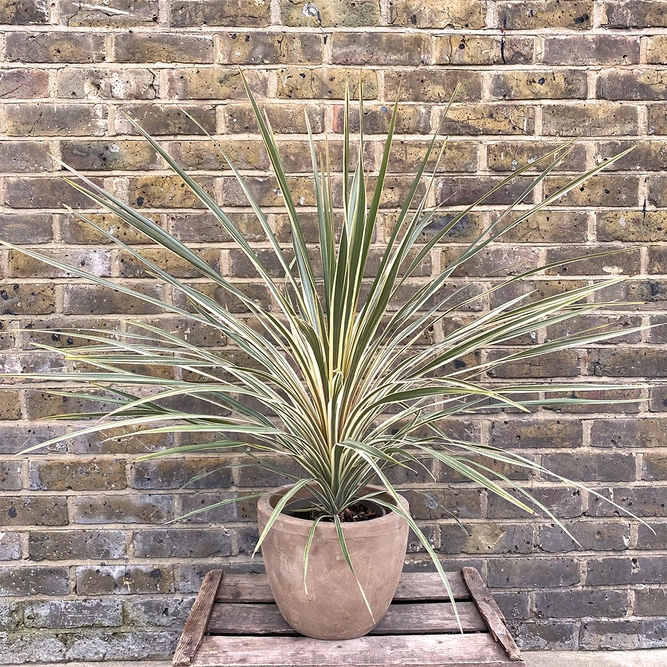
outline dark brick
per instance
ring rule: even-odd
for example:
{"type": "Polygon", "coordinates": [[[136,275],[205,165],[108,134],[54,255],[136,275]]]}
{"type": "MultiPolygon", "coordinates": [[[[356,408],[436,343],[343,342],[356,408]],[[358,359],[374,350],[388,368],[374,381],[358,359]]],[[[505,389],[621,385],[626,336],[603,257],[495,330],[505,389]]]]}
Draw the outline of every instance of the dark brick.
{"type": "Polygon", "coordinates": [[[667,318],[664,316],[658,315],[650,318],[650,324],[655,327],[648,331],[648,339],[650,343],[656,343],[658,344],[667,342],[667,331],[664,326],[667,324],[667,318]]]}
{"type": "Polygon", "coordinates": [[[233,493],[206,493],[198,492],[181,495],[181,517],[194,511],[198,514],[183,520],[188,523],[222,523],[240,520],[246,521],[257,519],[255,510],[256,500],[241,500],[216,507],[214,506],[237,495],[233,493]],[[211,506],[210,510],[204,509],[211,506]]]}
{"type": "Polygon", "coordinates": [[[635,477],[635,458],[633,454],[613,453],[597,454],[559,454],[548,454],[543,457],[542,465],[548,469],[567,478],[579,481],[633,481],[635,477]]]}
{"type": "Polygon", "coordinates": [[[540,355],[523,359],[504,361],[500,361],[513,353],[520,353],[521,350],[515,349],[511,350],[492,350],[489,354],[489,361],[499,364],[491,367],[486,371],[490,377],[499,378],[534,378],[575,377],[580,374],[580,365],[579,353],[575,350],[566,350],[555,353],[540,355]]]}
{"type": "Polygon", "coordinates": [[[579,584],[579,564],[572,558],[542,558],[524,559],[516,558],[506,559],[490,560],[489,565],[488,585],[493,588],[512,588],[533,586],[544,587],[561,587],[579,584]]]}
{"type": "Polygon", "coordinates": [[[209,35],[197,35],[158,33],[133,33],[131,34],[118,34],[114,36],[115,58],[116,62],[137,63],[212,63],[214,59],[214,47],[213,38],[209,35]]]}
{"type": "MultiPolygon", "coordinates": [[[[200,208],[204,206],[193,192],[180,177],[173,175],[161,175],[157,176],[144,176],[132,177],[128,179],[128,197],[131,203],[138,208],[200,208]]],[[[211,177],[200,177],[196,180],[202,188],[209,193],[213,193],[213,181],[211,177]]]]}
{"type": "Polygon", "coordinates": [[[17,0],[10,2],[5,2],[0,7],[0,24],[24,25],[49,23],[49,11],[48,4],[45,4],[39,0],[17,0]]]}
{"type": "Polygon", "coordinates": [[[122,610],[121,603],[114,600],[47,600],[49,601],[30,602],[26,604],[24,611],[26,628],[51,628],[56,629],[90,627],[116,627],[122,625],[122,610]]]}
{"type": "Polygon", "coordinates": [[[548,647],[552,650],[571,650],[576,649],[579,644],[579,623],[550,621],[540,621],[536,622],[530,621],[522,626],[522,634],[519,638],[519,645],[522,649],[531,650],[543,650],[548,647]]]}
{"type": "Polygon", "coordinates": [[[659,70],[651,69],[639,69],[635,70],[605,70],[600,73],[597,83],[597,95],[600,99],[617,100],[664,100],[667,89],[667,75],[659,70]]]}
{"type": "Polygon", "coordinates": [[[198,28],[202,25],[216,26],[261,27],[269,25],[271,17],[270,0],[259,0],[250,4],[242,0],[211,0],[204,2],[197,0],[177,0],[171,5],[170,24],[176,28],[189,27],[198,28]]]}
{"type": "Polygon", "coordinates": [[[468,0],[454,0],[445,4],[437,2],[421,2],[417,0],[391,0],[389,4],[390,10],[389,25],[423,28],[456,28],[479,29],[485,27],[485,3],[468,0]]]}
{"type": "Polygon", "coordinates": [[[662,171],[667,169],[667,142],[658,140],[644,141],[638,144],[631,141],[611,141],[597,143],[595,159],[596,163],[616,155],[629,148],[634,148],[630,153],[607,167],[607,171],[626,170],[651,171],[662,171]]]}
{"type": "Polygon", "coordinates": [[[135,556],[141,558],[186,558],[231,556],[232,550],[232,545],[229,533],[226,529],[181,529],[173,528],[165,530],[138,531],[134,533],[133,540],[135,556]]]}
{"type": "Polygon", "coordinates": [[[0,627],[3,630],[17,630],[23,621],[23,608],[19,603],[13,602],[2,602],[0,605],[0,627]]]}
{"type": "Polygon", "coordinates": [[[640,272],[640,254],[639,249],[624,248],[604,246],[588,246],[584,248],[577,246],[561,248],[547,248],[546,260],[547,264],[566,262],[570,260],[582,258],[577,261],[552,268],[547,271],[547,275],[563,275],[578,276],[631,274],[640,272]],[[610,254],[597,257],[588,257],[589,254],[597,254],[609,251],[610,254]]]}
{"type": "Polygon", "coordinates": [[[644,213],[640,211],[622,210],[620,211],[606,211],[598,213],[597,226],[597,238],[601,241],[653,242],[667,240],[667,211],[648,211],[644,213]]]}
{"type": "Polygon", "coordinates": [[[174,574],[171,566],[129,565],[101,566],[81,566],[76,568],[76,591],[78,595],[96,595],[115,594],[126,595],[131,594],[170,593],[174,592],[174,574]]]}
{"type": "MultiPolygon", "coordinates": [[[[167,89],[170,98],[183,99],[210,100],[229,99],[246,99],[246,94],[238,70],[230,68],[199,68],[194,67],[190,68],[179,68],[168,72],[167,89]]],[[[248,78],[248,82],[256,95],[266,96],[267,77],[264,73],[255,71],[248,78]]]]}
{"type": "Polygon", "coordinates": [[[500,238],[500,242],[525,243],[580,243],[586,240],[590,214],[584,211],[573,211],[543,210],[535,213],[503,234],[500,238]]]}
{"type": "Polygon", "coordinates": [[[406,65],[417,66],[430,63],[430,43],[425,35],[398,33],[342,33],[334,34],[332,41],[332,63],[340,65],[380,65],[384,66],[399,65],[406,65]]]}
{"type": "Polygon", "coordinates": [[[660,418],[650,418],[646,419],[626,420],[597,420],[593,422],[591,433],[591,445],[598,447],[613,447],[630,448],[643,447],[663,447],[667,433],[667,422],[660,418]]]}
{"type": "MultiPolygon", "coordinates": [[[[61,142],[61,158],[66,164],[75,169],[88,171],[121,170],[136,170],[156,168],[159,164],[157,155],[147,143],[142,141],[124,141],[67,141],[61,142]]],[[[118,227],[118,221],[116,217],[116,224],[118,227]]]]}
{"type": "Polygon", "coordinates": [[[491,95],[497,99],[511,100],[516,99],[585,99],[587,95],[587,84],[586,71],[572,70],[566,72],[559,70],[534,70],[523,72],[519,70],[492,74],[491,89],[491,95]]]}
{"type": "MultiPolygon", "coordinates": [[[[321,105],[292,104],[288,105],[270,104],[262,105],[267,114],[274,132],[278,134],[303,134],[307,133],[304,115],[304,111],[307,112],[313,134],[324,132],[324,122],[323,109],[321,105]]],[[[242,133],[258,133],[259,131],[251,106],[247,104],[228,104],[223,107],[222,114],[225,130],[229,134],[242,133]]]]}
{"type": "Polygon", "coordinates": [[[48,147],[43,143],[23,141],[18,142],[4,141],[0,144],[0,171],[8,173],[35,172],[39,172],[50,168],[52,163],[49,154],[48,147]]]}
{"type": "Polygon", "coordinates": [[[635,591],[635,613],[639,616],[660,616],[664,614],[664,611],[667,607],[667,588],[663,587],[656,588],[642,587],[635,591]]]}
{"type": "Polygon", "coordinates": [[[648,202],[654,206],[663,207],[667,207],[667,178],[663,174],[659,175],[652,175],[647,178],[649,185],[649,189],[648,202]]]}
{"type": "MultiPolygon", "coordinates": [[[[162,248],[145,249],[142,253],[143,257],[176,278],[201,278],[201,272],[188,262],[178,257],[172,253],[162,248]]],[[[151,269],[133,255],[127,252],[120,252],[117,257],[119,268],[118,274],[124,278],[149,278],[151,269]]],[[[220,252],[216,249],[205,248],[196,251],[200,258],[216,271],[220,272],[220,252]]]]}
{"type": "MultiPolygon", "coordinates": [[[[398,109],[395,128],[396,134],[428,134],[432,133],[431,114],[431,107],[426,105],[402,104],[398,109]]],[[[388,105],[377,106],[370,102],[368,106],[364,105],[363,129],[366,134],[379,134],[383,135],[387,133],[392,113],[392,107],[388,105]]],[[[335,133],[342,134],[344,126],[344,107],[338,104],[334,106],[333,129],[335,133]]],[[[359,115],[357,109],[351,108],[349,119],[351,132],[357,132],[359,127],[359,115]]]]}
{"type": "Polygon", "coordinates": [[[5,491],[18,490],[22,488],[21,473],[21,462],[17,460],[13,461],[0,461],[0,491],[5,491]]]}
{"type": "Polygon", "coordinates": [[[603,617],[620,617],[626,614],[628,605],[627,593],[623,591],[586,589],[578,590],[536,592],[535,606],[538,616],[545,618],[566,618],[603,617]]]}
{"type": "MultiPolygon", "coordinates": [[[[582,515],[582,501],[580,491],[576,489],[562,488],[538,488],[530,489],[531,495],[539,502],[544,505],[560,519],[577,517],[582,515]]],[[[503,498],[491,493],[488,502],[488,518],[493,519],[526,518],[530,515],[503,498]]],[[[521,495],[520,500],[529,506],[533,504],[521,495]]],[[[536,509],[537,515],[543,515],[541,510],[536,509]]]]}
{"type": "MultiPolygon", "coordinates": [[[[0,532],[0,561],[5,561],[20,560],[22,557],[21,538],[21,534],[17,532],[0,532]]],[[[0,627],[3,627],[2,618],[2,607],[0,607],[0,627]]]]}
{"type": "MultiPolygon", "coordinates": [[[[641,326],[641,318],[623,315],[593,315],[591,316],[581,316],[547,327],[546,339],[551,340],[578,335],[589,335],[593,329],[596,333],[608,333],[625,330],[636,327],[641,326]]],[[[641,343],[641,330],[618,336],[599,343],[613,345],[621,343],[641,343]]]]}
{"type": "Polygon", "coordinates": [[[21,104],[21,113],[9,114],[6,120],[8,136],[75,136],[88,135],[99,136],[105,134],[107,129],[107,109],[102,105],[68,105],[62,104],[21,104]]]}
{"type": "Polygon", "coordinates": [[[648,526],[643,524],[639,524],[638,528],[637,549],[646,549],[664,551],[667,549],[667,523],[658,523],[655,521],[651,521],[648,526]]]}
{"type": "MultiPolygon", "coordinates": [[[[646,517],[667,516],[667,487],[654,486],[656,487],[613,488],[613,499],[615,503],[640,517],[646,517]]],[[[596,497],[590,497],[590,503],[589,514],[593,516],[622,516],[622,511],[601,499],[596,497]]]]}
{"type": "Polygon", "coordinates": [[[203,106],[155,104],[148,103],[121,107],[122,113],[118,113],[116,117],[116,131],[125,134],[138,134],[138,132],[122,114],[126,114],[140,125],[145,131],[154,136],[169,135],[202,135],[206,132],[213,134],[216,130],[215,110],[207,105],[203,106]],[[193,117],[192,121],[184,112],[193,117]]]}
{"type": "Polygon", "coordinates": [[[586,650],[627,649],[643,649],[665,647],[667,643],[667,623],[664,619],[658,620],[622,620],[585,621],[582,625],[580,636],[580,647],[586,650]]]}
{"type": "Polygon", "coordinates": [[[52,240],[53,236],[52,216],[48,214],[34,213],[16,213],[0,215],[0,229],[2,229],[2,238],[8,242],[18,244],[27,243],[34,244],[47,243],[52,240]]]}
{"type": "Polygon", "coordinates": [[[632,348],[608,348],[591,350],[589,354],[589,369],[591,373],[598,376],[621,377],[662,377],[667,371],[661,364],[662,355],[658,349],[650,347],[632,348]]]}
{"type": "Polygon", "coordinates": [[[36,532],[30,533],[28,545],[30,559],[35,561],[48,560],[91,559],[118,559],[126,556],[125,537],[125,532],[117,530],[109,531],[80,531],[36,532]]]}
{"type": "Polygon", "coordinates": [[[662,454],[658,452],[652,452],[644,454],[643,460],[642,479],[649,481],[663,481],[667,479],[667,454],[662,454]]]}
{"type": "MultiPolygon", "coordinates": [[[[529,141],[513,142],[505,141],[492,143],[487,146],[487,161],[489,169],[493,171],[506,172],[515,171],[519,168],[534,162],[549,152],[558,148],[562,144],[556,143],[548,143],[543,140],[529,141]]],[[[557,171],[584,171],[586,164],[586,151],[584,145],[580,144],[574,146],[572,151],[561,163],[557,171]]],[[[547,162],[541,162],[536,165],[537,170],[543,169],[547,162]]]]}
{"type": "Polygon", "coordinates": [[[191,489],[227,488],[231,485],[232,480],[229,465],[230,461],[220,458],[195,458],[185,459],[166,458],[162,459],[138,462],[133,465],[132,486],[136,489],[168,489],[179,488],[185,485],[191,489]]]}
{"type": "Polygon", "coordinates": [[[608,102],[588,102],[575,105],[554,104],[543,107],[543,134],[549,136],[564,136],[575,137],[621,135],[638,135],[638,124],[637,107],[632,105],[617,104],[608,102]]]}
{"type": "Polygon", "coordinates": [[[534,133],[534,110],[531,106],[475,103],[475,104],[456,105],[451,107],[447,116],[440,125],[440,132],[447,135],[501,135],[505,136],[518,135],[523,137],[534,133]]]}
{"type": "MultiPolygon", "coordinates": [[[[160,307],[133,296],[101,286],[83,285],[67,285],[64,291],[63,313],[67,315],[80,315],[89,314],[93,315],[116,314],[151,314],[163,312],[160,307]]],[[[125,285],[136,291],[155,299],[162,299],[162,286],[158,285],[130,283],[125,285]]]]}
{"type": "Polygon", "coordinates": [[[562,3],[557,0],[544,0],[540,1],[531,1],[519,4],[514,2],[497,2],[498,27],[509,30],[531,30],[545,28],[563,28],[573,30],[587,30],[592,26],[593,8],[593,2],[589,0],[574,0],[562,3]]]}
{"type": "Polygon", "coordinates": [[[663,556],[639,556],[637,557],[613,557],[594,560],[589,560],[587,564],[586,585],[615,585],[667,583],[667,558],[663,556]]]}
{"type": "Polygon", "coordinates": [[[583,435],[582,423],[578,420],[529,419],[525,416],[518,420],[491,421],[490,442],[492,446],[503,448],[564,448],[573,449],[581,446],[583,435]]]}
{"type": "Polygon", "coordinates": [[[432,70],[418,69],[398,72],[387,72],[385,77],[387,89],[393,91],[400,92],[400,99],[408,101],[446,103],[450,101],[457,85],[459,86],[455,102],[461,102],[480,101],[482,92],[481,79],[478,73],[468,71],[464,73],[454,70],[432,70]]]}
{"type": "Polygon", "coordinates": [[[62,178],[44,177],[21,177],[19,178],[6,178],[7,190],[5,194],[5,205],[14,208],[22,208],[43,209],[47,208],[62,209],[65,204],[73,208],[89,208],[93,206],[92,201],[84,194],[76,190],[62,178]]]}
{"type": "Polygon", "coordinates": [[[511,35],[500,37],[453,33],[455,34],[435,35],[435,58],[434,63],[449,65],[515,65],[532,63],[534,46],[532,37],[511,35]]]}
{"type": "Polygon", "coordinates": [[[428,489],[417,492],[412,490],[406,490],[402,492],[408,499],[412,513],[415,519],[422,520],[437,520],[445,518],[451,518],[452,514],[461,518],[479,518],[481,514],[481,503],[479,491],[472,489],[460,489],[450,488],[448,489],[428,489]]]}
{"type": "Polygon", "coordinates": [[[552,553],[581,550],[604,551],[622,551],[628,548],[630,540],[630,527],[628,523],[594,522],[579,522],[567,523],[566,527],[573,537],[577,540],[578,544],[557,525],[544,525],[539,527],[539,543],[541,550],[552,553]]]}
{"type": "Polygon", "coordinates": [[[76,660],[124,660],[129,655],[135,656],[140,660],[171,658],[174,652],[179,638],[179,632],[162,631],[158,632],[137,631],[104,633],[98,631],[92,641],[89,636],[81,635],[75,638],[68,646],[67,657],[76,660]]]}
{"type": "Polygon", "coordinates": [[[605,2],[606,17],[608,26],[614,28],[667,27],[667,16],[665,15],[663,3],[659,0],[615,0],[605,2]]]}
{"type": "Polygon", "coordinates": [[[85,461],[30,461],[30,489],[61,490],[109,490],[125,488],[125,462],[121,460],[92,459],[85,461]]]}
{"type": "Polygon", "coordinates": [[[60,4],[60,22],[69,27],[100,27],[105,28],[116,27],[153,26],[158,20],[159,11],[158,0],[110,0],[103,6],[92,5],[88,6],[81,6],[80,0],[63,0],[60,4]]]}
{"type": "Polygon", "coordinates": [[[533,549],[533,526],[528,524],[468,523],[463,530],[461,526],[454,524],[444,524],[440,526],[441,536],[440,552],[455,555],[462,554],[503,554],[530,553],[533,549]]]}
{"type": "Polygon", "coordinates": [[[69,594],[69,570],[65,567],[35,567],[0,568],[0,593],[4,596],[26,596],[35,595],[61,596],[69,594]]]}
{"type": "MultiPolygon", "coordinates": [[[[257,64],[322,64],[324,39],[322,35],[311,33],[269,32],[241,32],[235,31],[218,34],[218,41],[220,60],[223,64],[236,64],[240,65],[257,64]]],[[[340,34],[345,38],[345,33],[340,34]]]]}
{"type": "Polygon", "coordinates": [[[667,105],[661,104],[655,104],[651,105],[647,105],[648,111],[648,134],[667,134],[667,105]]]}
{"type": "Polygon", "coordinates": [[[158,97],[158,81],[156,72],[148,69],[129,69],[125,68],[111,69],[72,69],[62,70],[58,78],[57,91],[57,97],[70,100],[98,99],[115,100],[151,100],[158,97]]]}
{"type": "MultiPolygon", "coordinates": [[[[293,67],[293,68],[278,70],[278,84],[277,97],[289,99],[344,99],[346,87],[349,83],[350,93],[352,97],[357,93],[358,83],[358,71],[341,67],[309,69],[293,67]]],[[[364,99],[375,99],[377,95],[377,77],[374,71],[365,70],[363,74],[363,87],[364,99]]]]}
{"type": "Polygon", "coordinates": [[[548,64],[557,65],[572,65],[576,66],[598,64],[602,64],[606,66],[635,64],[639,64],[640,44],[639,37],[628,37],[620,35],[573,35],[571,36],[547,36],[545,40],[543,61],[548,64]]]}
{"type": "Polygon", "coordinates": [[[7,60],[28,63],[90,63],[101,62],[105,60],[105,47],[103,35],[60,31],[48,33],[28,32],[11,32],[6,35],[6,54],[7,60]]]}
{"type": "Polygon", "coordinates": [[[2,517],[3,525],[7,527],[22,526],[62,526],[68,523],[66,498],[54,496],[1,496],[0,501],[0,517],[2,517]]]}
{"type": "Polygon", "coordinates": [[[82,495],[74,497],[73,521],[80,524],[133,523],[160,523],[173,518],[173,499],[171,495],[155,494],[115,494],[100,496],[90,496],[82,495]]]}
{"type": "MultiPolygon", "coordinates": [[[[470,205],[483,196],[490,192],[502,179],[496,176],[485,177],[475,176],[456,176],[436,181],[435,190],[437,204],[446,202],[450,206],[461,205],[470,205]]],[[[491,194],[483,203],[490,205],[507,205],[517,202],[526,189],[530,181],[523,177],[517,177],[491,194]]],[[[529,193],[522,201],[529,204],[532,200],[532,193],[529,193]]],[[[493,248],[488,252],[508,252],[508,249],[493,248]]]]}
{"type": "MultiPolygon", "coordinates": [[[[607,174],[598,177],[594,177],[569,191],[566,195],[554,202],[553,206],[590,206],[615,207],[634,206],[638,205],[638,187],[639,181],[638,177],[628,175],[607,174]]],[[[562,176],[546,177],[544,184],[545,196],[549,196],[569,184],[571,178],[562,176]]]]}
{"type": "Polygon", "coordinates": [[[348,3],[341,0],[322,0],[318,2],[315,10],[305,11],[301,0],[285,0],[281,5],[281,18],[284,25],[291,26],[301,26],[313,28],[330,27],[359,27],[380,25],[380,0],[363,0],[353,3],[348,3]]]}
{"type": "MultiPolygon", "coordinates": [[[[111,272],[111,257],[108,251],[88,249],[67,249],[54,251],[46,250],[41,253],[45,256],[99,276],[108,276],[111,272]]],[[[15,278],[72,277],[67,271],[52,266],[44,261],[30,257],[19,252],[10,251],[8,267],[10,276],[15,278]]]]}
{"type": "Polygon", "coordinates": [[[194,597],[170,598],[141,599],[124,602],[124,608],[129,624],[134,627],[153,626],[176,629],[180,631],[188,617],[190,609],[194,601],[194,597]]]}
{"type": "Polygon", "coordinates": [[[0,97],[5,98],[11,97],[13,99],[34,99],[49,97],[49,74],[47,71],[32,69],[7,69],[0,72],[0,97]]]}

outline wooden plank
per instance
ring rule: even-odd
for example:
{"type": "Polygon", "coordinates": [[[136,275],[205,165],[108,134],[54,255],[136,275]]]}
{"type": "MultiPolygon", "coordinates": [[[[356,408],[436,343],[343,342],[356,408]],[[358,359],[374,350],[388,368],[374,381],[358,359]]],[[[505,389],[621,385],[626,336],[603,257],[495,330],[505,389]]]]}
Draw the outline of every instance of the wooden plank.
{"type": "Polygon", "coordinates": [[[220,585],[223,575],[223,570],[212,570],[205,575],[199,592],[191,610],[175,652],[172,663],[174,667],[185,667],[191,664],[204,637],[209,619],[212,612],[216,592],[220,585]]]}
{"type": "Polygon", "coordinates": [[[464,567],[462,571],[462,575],[471,593],[474,602],[494,638],[503,646],[512,661],[521,661],[520,652],[506,625],[505,618],[482,579],[476,568],[464,567]]]}
{"type": "MultiPolygon", "coordinates": [[[[257,604],[219,603],[214,605],[208,628],[208,632],[232,635],[296,635],[295,631],[286,623],[275,604],[257,604]]],[[[429,603],[409,603],[392,605],[385,616],[370,634],[376,635],[405,634],[458,633],[459,629],[451,604],[444,602],[431,602],[429,603]]],[[[464,632],[485,632],[487,627],[473,602],[458,602],[457,607],[464,632]]]]}
{"type": "MultiPolygon", "coordinates": [[[[265,574],[227,574],[219,587],[215,598],[217,602],[270,603],[274,600],[265,574]]],[[[445,587],[437,573],[403,573],[394,600],[403,601],[449,600],[445,587]]],[[[470,593],[461,576],[460,571],[446,573],[456,600],[470,600],[470,593]]]]}
{"type": "Polygon", "coordinates": [[[501,646],[495,643],[488,633],[465,635],[453,635],[368,636],[357,639],[342,641],[324,641],[301,637],[250,637],[206,636],[193,662],[192,667],[412,667],[508,667],[509,661],[501,646]]]}
{"type": "MultiPolygon", "coordinates": [[[[394,601],[420,601],[439,600],[448,601],[449,597],[438,572],[430,573],[404,573],[401,577],[397,591],[394,597],[394,601]]],[[[470,593],[462,578],[460,571],[445,572],[455,600],[470,600],[470,593]]]]}

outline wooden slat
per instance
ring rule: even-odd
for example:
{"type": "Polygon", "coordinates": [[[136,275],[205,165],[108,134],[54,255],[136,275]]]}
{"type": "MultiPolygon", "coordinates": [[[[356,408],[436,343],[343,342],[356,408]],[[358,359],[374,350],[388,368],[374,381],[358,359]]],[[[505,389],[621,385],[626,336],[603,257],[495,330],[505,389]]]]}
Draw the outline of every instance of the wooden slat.
{"type": "MultiPolygon", "coordinates": [[[[296,635],[295,631],[286,623],[275,604],[248,604],[224,603],[214,605],[208,628],[209,632],[233,635],[296,635]]],[[[411,603],[392,605],[385,616],[370,634],[377,635],[402,634],[458,633],[459,628],[450,603],[442,602],[411,603]]],[[[486,632],[486,625],[473,602],[458,602],[457,609],[465,632],[486,632]]]]}
{"type": "MultiPolygon", "coordinates": [[[[439,600],[448,601],[449,597],[440,576],[435,573],[402,573],[398,588],[394,597],[394,601],[420,601],[439,600]]],[[[445,572],[455,600],[470,600],[470,593],[462,578],[460,571],[445,572]]]]}
{"type": "Polygon", "coordinates": [[[417,667],[507,667],[508,661],[502,647],[495,643],[489,633],[468,635],[382,636],[370,636],[344,641],[324,641],[301,637],[247,637],[205,636],[192,667],[417,667]]]}
{"type": "Polygon", "coordinates": [[[492,635],[504,648],[512,661],[521,661],[520,652],[506,625],[504,616],[483,581],[478,571],[474,568],[464,567],[462,571],[462,575],[472,595],[473,600],[492,635]]]}
{"type": "Polygon", "coordinates": [[[191,664],[206,632],[208,622],[213,609],[216,592],[220,585],[223,575],[223,570],[211,570],[205,576],[199,592],[191,610],[175,652],[172,663],[174,667],[184,667],[191,664]]]}
{"type": "MultiPolygon", "coordinates": [[[[222,602],[272,603],[273,599],[266,575],[260,574],[227,574],[216,592],[216,602],[222,602]]],[[[449,600],[445,587],[437,573],[403,573],[397,591],[394,597],[394,601],[449,600]]],[[[447,572],[448,579],[456,600],[470,600],[470,593],[461,576],[460,572],[447,572]]]]}

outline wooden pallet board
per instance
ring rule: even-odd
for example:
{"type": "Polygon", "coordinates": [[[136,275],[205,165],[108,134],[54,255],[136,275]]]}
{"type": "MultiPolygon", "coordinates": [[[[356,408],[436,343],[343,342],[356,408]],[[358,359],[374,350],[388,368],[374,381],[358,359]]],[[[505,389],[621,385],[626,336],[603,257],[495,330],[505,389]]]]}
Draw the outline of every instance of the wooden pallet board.
{"type": "Polygon", "coordinates": [[[206,574],[173,658],[173,667],[329,667],[477,667],[526,666],[506,626],[505,618],[475,568],[464,568],[459,572],[449,572],[448,577],[463,630],[461,634],[447,591],[436,573],[404,573],[387,615],[369,635],[358,639],[341,641],[323,641],[300,636],[284,621],[275,604],[265,575],[224,575],[220,569],[206,574]]]}

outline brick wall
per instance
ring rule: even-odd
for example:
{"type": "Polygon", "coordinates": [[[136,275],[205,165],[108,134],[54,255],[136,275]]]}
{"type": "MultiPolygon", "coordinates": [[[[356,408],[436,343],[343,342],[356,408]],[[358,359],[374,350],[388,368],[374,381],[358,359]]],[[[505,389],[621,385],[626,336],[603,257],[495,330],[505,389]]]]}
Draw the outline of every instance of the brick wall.
{"type": "MultiPolygon", "coordinates": [[[[309,236],[313,227],[302,109],[307,108],[315,133],[329,135],[335,155],[345,80],[355,83],[362,68],[367,99],[368,164],[377,165],[390,105],[401,85],[400,134],[391,166],[394,173],[382,218],[388,220],[431,134],[439,125],[452,138],[432,200],[459,208],[515,168],[570,137],[580,137],[562,172],[549,177],[534,197],[553,190],[567,177],[634,143],[639,147],[607,174],[571,193],[559,206],[526,222],[466,269],[476,288],[520,267],[624,244],[648,244],[632,252],[582,262],[536,277],[529,286],[542,295],[618,273],[633,277],[604,299],[630,298],[640,305],[608,309],[577,327],[665,323],[667,284],[667,96],[667,2],[657,1],[319,0],[306,6],[301,0],[118,0],[88,4],[74,0],[0,0],[0,129],[0,237],[43,250],[166,298],[165,288],[142,273],[140,266],[63,211],[63,203],[82,209],[88,203],[66,185],[49,155],[56,155],[147,212],[261,299],[267,298],[235,250],[123,119],[122,110],[137,118],[222,200],[251,239],[262,240],[239,190],[197,127],[179,112],[180,105],[216,135],[249,178],[281,240],[287,241],[285,222],[238,78],[241,64],[281,138],[309,236]],[[444,107],[457,83],[462,87],[448,119],[443,120],[444,107]]],[[[247,559],[256,536],[252,502],[200,515],[184,524],[165,526],[166,520],[236,492],[278,484],[281,480],[205,456],[135,464],[134,456],[167,444],[154,437],[73,439],[63,446],[18,457],[14,454],[65,429],[50,416],[85,408],[84,401],[46,394],[40,385],[0,386],[0,664],[47,660],[168,657],[205,570],[222,565],[237,571],[257,567],[247,559]],[[202,471],[212,473],[184,491],[181,485],[202,471]]],[[[667,389],[617,392],[615,398],[638,397],[638,402],[530,414],[490,414],[454,427],[487,443],[515,448],[564,474],[584,481],[653,523],[657,536],[594,498],[534,478],[534,492],[567,521],[581,548],[545,519],[531,520],[437,467],[438,485],[417,477],[407,482],[428,495],[409,492],[415,514],[449,565],[475,564],[490,584],[524,648],[628,648],[667,645],[667,443],[667,389]],[[471,534],[464,534],[438,504],[462,518],[471,534]]],[[[75,339],[18,329],[84,326],[115,329],[128,316],[156,321],[149,306],[70,278],[21,255],[0,250],[0,358],[8,370],[61,369],[61,360],[33,343],[73,348],[75,339]]],[[[504,378],[607,378],[618,383],[667,376],[667,329],[659,327],[608,344],[502,369],[504,378]]],[[[422,272],[427,275],[490,221],[493,211],[522,191],[523,182],[499,191],[493,203],[460,224],[422,272]]],[[[505,291],[475,302],[451,320],[464,321],[510,295],[505,291]]],[[[146,250],[153,260],[186,279],[192,276],[161,251],[146,250]]],[[[189,326],[190,341],[222,348],[226,342],[189,326]]],[[[415,544],[410,566],[427,563],[415,544]]],[[[143,240],[129,230],[122,239],[136,245],[143,240]]],[[[185,331],[185,323],[167,318],[174,331],[185,331]]],[[[114,220],[96,214],[98,223],[114,227],[114,220]]],[[[562,331],[539,332],[540,341],[562,331]]]]}

